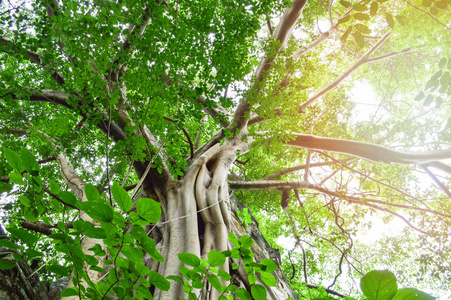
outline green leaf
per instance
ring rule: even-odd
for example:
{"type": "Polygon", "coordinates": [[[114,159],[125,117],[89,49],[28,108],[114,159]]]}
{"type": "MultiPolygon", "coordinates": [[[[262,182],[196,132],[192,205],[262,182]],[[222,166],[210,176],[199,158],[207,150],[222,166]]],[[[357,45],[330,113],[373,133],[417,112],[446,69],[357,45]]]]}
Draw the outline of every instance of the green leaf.
{"type": "Polygon", "coordinates": [[[98,200],[99,196],[99,193],[97,189],[90,183],[89,183],[85,185],[84,189],[86,198],[90,201],[94,201],[98,200]]]}
{"type": "Polygon", "coordinates": [[[379,5],[377,5],[379,4],[375,1],[371,3],[370,10],[370,15],[374,16],[377,13],[379,5]]]}
{"type": "Polygon", "coordinates": [[[151,258],[158,262],[164,262],[164,258],[163,257],[156,249],[155,241],[151,238],[147,237],[143,239],[141,239],[141,245],[145,251],[149,254],[151,258]]]}
{"type": "Polygon", "coordinates": [[[448,5],[446,1],[438,1],[436,2],[435,3],[435,7],[436,7],[440,9],[446,10],[448,7],[448,5]]]}
{"type": "Polygon", "coordinates": [[[356,20],[365,21],[370,19],[369,16],[370,15],[359,13],[355,13],[353,16],[356,20]]]}
{"type": "Polygon", "coordinates": [[[221,284],[219,279],[215,274],[211,274],[207,276],[207,280],[214,288],[220,292],[222,292],[221,288],[221,284]]]}
{"type": "Polygon", "coordinates": [[[78,291],[76,287],[71,287],[66,289],[61,292],[60,297],[64,297],[77,296],[79,295],[78,291]]]}
{"type": "Polygon", "coordinates": [[[65,191],[60,191],[58,195],[62,201],[68,204],[73,205],[77,202],[77,198],[75,197],[73,193],[65,191]]]}
{"type": "Polygon", "coordinates": [[[247,235],[243,235],[239,240],[241,247],[246,248],[251,248],[254,242],[254,240],[250,237],[247,235]]]}
{"type": "Polygon", "coordinates": [[[24,148],[22,148],[20,152],[20,155],[24,166],[28,173],[34,176],[38,175],[40,167],[34,155],[28,149],[24,148]]]}
{"type": "Polygon", "coordinates": [[[356,31],[354,34],[354,37],[356,41],[360,48],[363,48],[365,45],[365,41],[363,36],[360,32],[356,31]]]}
{"type": "Polygon", "coordinates": [[[337,24],[341,24],[347,22],[351,19],[351,16],[349,15],[346,16],[338,20],[337,24]]]}
{"type": "Polygon", "coordinates": [[[258,278],[256,274],[249,274],[248,276],[248,280],[250,284],[254,284],[257,280],[258,278]]]}
{"type": "Polygon", "coordinates": [[[356,11],[362,12],[367,10],[368,8],[368,7],[359,3],[355,3],[354,5],[353,3],[353,9],[356,11]]]}
{"type": "Polygon", "coordinates": [[[131,261],[137,263],[142,263],[143,261],[143,252],[142,250],[130,245],[126,245],[122,247],[121,252],[121,253],[131,261]]]}
{"type": "Polygon", "coordinates": [[[390,28],[393,28],[394,26],[394,20],[392,15],[388,13],[386,15],[385,14],[386,20],[390,28]]]}
{"type": "Polygon", "coordinates": [[[347,1],[343,0],[341,0],[338,2],[346,8],[350,7],[351,5],[351,3],[347,1]]]}
{"type": "Polygon", "coordinates": [[[7,228],[8,233],[9,232],[15,237],[22,241],[23,243],[31,245],[35,244],[38,240],[38,237],[24,230],[22,230],[15,228],[7,228]]]}
{"type": "Polygon", "coordinates": [[[68,276],[70,272],[69,273],[69,269],[66,267],[61,266],[56,264],[52,265],[50,265],[46,267],[47,271],[48,271],[57,275],[64,276],[68,276]]]}
{"type": "Polygon", "coordinates": [[[358,30],[363,34],[371,34],[371,30],[366,26],[362,24],[356,24],[355,26],[357,30],[358,30]]]}
{"type": "MultiPolygon", "coordinates": [[[[130,196],[121,185],[116,182],[114,182],[111,188],[112,195],[114,200],[118,205],[123,212],[127,213],[132,208],[133,202],[130,196]]],[[[147,218],[142,217],[145,219],[147,218]]]]}
{"type": "Polygon", "coordinates": [[[172,275],[170,275],[165,278],[181,283],[183,283],[183,279],[180,278],[180,277],[172,275]]]}
{"type": "Polygon", "coordinates": [[[0,247],[3,247],[11,249],[19,249],[22,247],[18,245],[5,239],[0,239],[0,247]]]}
{"type": "Polygon", "coordinates": [[[432,300],[436,299],[436,298],[424,292],[418,290],[414,288],[404,288],[398,290],[395,296],[392,300],[432,300]]]}
{"type": "Polygon", "coordinates": [[[220,252],[215,250],[211,250],[208,254],[208,261],[211,266],[214,267],[222,266],[225,262],[226,258],[224,254],[220,252]]]}
{"type": "Polygon", "coordinates": [[[414,99],[414,101],[419,101],[425,97],[425,93],[422,91],[418,93],[418,94],[414,99]]]}
{"type": "Polygon", "coordinates": [[[407,25],[407,18],[403,16],[395,16],[396,19],[401,26],[403,26],[407,25]]]}
{"type": "Polygon", "coordinates": [[[30,200],[26,197],[22,195],[18,197],[18,198],[20,202],[21,203],[26,207],[31,207],[32,205],[32,201],[30,200]]]}
{"type": "Polygon", "coordinates": [[[256,299],[267,299],[267,293],[265,287],[259,284],[255,284],[251,286],[251,293],[253,298],[256,299]]]}
{"type": "Polygon", "coordinates": [[[78,208],[80,209],[93,219],[100,222],[110,222],[112,221],[114,217],[114,213],[112,207],[106,204],[106,203],[95,201],[96,202],[88,201],[86,202],[81,202],[77,203],[78,208]]]}
{"type": "Polygon", "coordinates": [[[434,98],[434,96],[430,94],[429,94],[424,101],[423,106],[428,106],[433,102],[434,98]]]}
{"type": "Polygon", "coordinates": [[[222,280],[227,281],[228,281],[233,277],[230,274],[225,271],[221,269],[218,270],[218,275],[220,276],[222,280]]]}
{"type": "Polygon", "coordinates": [[[353,27],[351,25],[340,38],[343,42],[347,40],[348,37],[351,32],[353,27]]]}
{"type": "MultiPolygon", "coordinates": [[[[164,291],[168,291],[170,287],[170,282],[156,271],[152,270],[149,274],[149,280],[153,285],[159,289],[164,291]]],[[[175,276],[174,276],[172,277],[177,277],[175,276]]]]}
{"type": "Polygon", "coordinates": [[[137,213],[140,217],[140,218],[144,219],[150,223],[157,223],[161,216],[161,204],[157,202],[154,200],[147,198],[140,198],[137,200],[136,207],[137,213]]]}
{"type": "Polygon", "coordinates": [[[426,7],[430,7],[432,4],[432,0],[423,0],[422,2],[422,6],[426,7]]]}
{"type": "Polygon", "coordinates": [[[88,237],[96,239],[103,239],[107,237],[107,235],[104,229],[95,227],[97,228],[92,228],[85,231],[84,234],[88,237]]]}
{"type": "Polygon", "coordinates": [[[23,171],[23,167],[21,158],[20,157],[17,153],[9,149],[5,148],[3,148],[3,152],[6,159],[8,163],[16,172],[20,173],[23,171]]]}
{"type": "Polygon", "coordinates": [[[14,172],[9,175],[10,182],[15,183],[13,184],[21,185],[25,186],[26,184],[26,183],[23,179],[22,175],[15,172],[14,172]]]}
{"type": "Polygon", "coordinates": [[[198,267],[200,264],[200,258],[193,254],[189,253],[181,253],[177,255],[179,256],[178,257],[181,262],[189,266],[196,267],[198,267]]]}
{"type": "Polygon", "coordinates": [[[16,265],[16,264],[7,259],[0,259],[0,270],[6,270],[14,268],[16,265]]]}
{"type": "Polygon", "coordinates": [[[376,271],[372,271],[366,274],[361,280],[360,286],[363,293],[367,296],[369,300],[390,300],[394,297],[397,292],[397,284],[395,275],[389,271],[385,270],[378,270],[376,271]]]}
{"type": "Polygon", "coordinates": [[[149,299],[153,299],[153,297],[151,293],[148,288],[142,285],[139,285],[135,284],[134,286],[133,284],[133,289],[137,291],[142,297],[149,299]]]}
{"type": "Polygon", "coordinates": [[[262,272],[260,275],[261,280],[268,286],[277,286],[277,283],[275,278],[271,273],[267,272],[262,272]]]}
{"type": "MultiPolygon", "coordinates": [[[[239,299],[244,300],[251,300],[252,298],[250,294],[247,290],[243,288],[240,288],[235,291],[235,294],[239,299]]],[[[264,299],[266,299],[265,297],[264,299]]]]}
{"type": "Polygon", "coordinates": [[[265,272],[272,272],[278,269],[278,267],[276,263],[271,259],[263,259],[260,264],[266,266],[265,272]]]}

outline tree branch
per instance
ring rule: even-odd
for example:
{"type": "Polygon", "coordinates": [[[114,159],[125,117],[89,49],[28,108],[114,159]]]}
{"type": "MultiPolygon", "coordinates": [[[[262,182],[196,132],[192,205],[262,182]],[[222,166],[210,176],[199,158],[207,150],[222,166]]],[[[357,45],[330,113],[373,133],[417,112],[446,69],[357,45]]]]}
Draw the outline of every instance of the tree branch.
{"type": "Polygon", "coordinates": [[[311,184],[305,181],[286,181],[264,180],[258,180],[256,181],[247,182],[245,181],[229,181],[228,183],[230,188],[234,190],[268,190],[289,189],[307,189],[311,188],[311,184]]]}
{"type": "MultiPolygon", "coordinates": [[[[5,99],[7,95],[10,95],[13,99],[18,100],[27,100],[37,102],[45,102],[58,104],[66,107],[73,110],[73,107],[67,103],[69,96],[60,91],[48,90],[43,90],[39,93],[33,92],[27,97],[20,97],[14,93],[10,92],[0,97],[5,99]]],[[[28,91],[31,91],[31,88],[23,88],[28,91]]]]}
{"type": "Polygon", "coordinates": [[[310,149],[328,151],[349,154],[373,161],[387,163],[410,164],[423,164],[451,158],[451,149],[431,151],[426,151],[421,153],[415,152],[400,151],[373,144],[355,141],[337,139],[333,138],[327,138],[304,134],[293,134],[294,139],[285,143],[286,145],[310,149]]]}
{"type": "MultiPolygon", "coordinates": [[[[27,49],[22,48],[10,40],[4,37],[1,37],[0,44],[0,45],[3,44],[3,49],[0,48],[3,52],[8,53],[9,51],[7,50],[13,50],[17,49],[20,51],[24,52],[29,59],[35,63],[41,66],[46,70],[51,71],[48,67],[43,64],[40,58],[39,54],[36,53],[27,49]]],[[[57,72],[53,72],[51,75],[59,85],[63,85],[65,82],[65,80],[62,75],[57,72]]]]}
{"type": "MultiPolygon", "coordinates": [[[[306,164],[287,168],[279,171],[265,177],[260,180],[271,180],[276,179],[284,175],[297,171],[306,169],[306,164]]],[[[339,163],[339,164],[347,162],[353,159],[354,158],[348,158],[346,159],[338,162],[334,161],[330,161],[317,163],[312,163],[311,162],[310,167],[319,167],[331,165],[339,163]]]]}
{"type": "Polygon", "coordinates": [[[447,187],[441,183],[439,179],[430,171],[426,165],[420,165],[423,169],[430,177],[443,191],[451,200],[451,193],[447,187]]]}

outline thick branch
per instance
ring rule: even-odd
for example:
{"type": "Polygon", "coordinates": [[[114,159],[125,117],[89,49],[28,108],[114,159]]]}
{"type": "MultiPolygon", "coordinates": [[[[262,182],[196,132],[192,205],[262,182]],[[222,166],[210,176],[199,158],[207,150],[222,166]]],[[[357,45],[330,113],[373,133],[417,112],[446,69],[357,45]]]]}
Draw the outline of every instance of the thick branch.
{"type": "Polygon", "coordinates": [[[373,144],[355,141],[327,138],[304,134],[294,134],[294,140],[284,143],[287,145],[304,148],[342,153],[357,156],[369,160],[386,163],[411,164],[423,164],[451,158],[451,149],[421,152],[414,152],[400,151],[373,144]]]}
{"type": "MultiPolygon", "coordinates": [[[[18,96],[14,93],[10,92],[3,96],[0,97],[4,98],[6,95],[10,95],[13,99],[18,100],[26,100],[38,102],[47,102],[62,105],[70,109],[74,108],[66,102],[69,98],[70,97],[62,92],[51,90],[42,90],[40,93],[32,92],[28,99],[28,97],[20,97],[18,96]]],[[[32,90],[29,88],[23,88],[26,90],[32,90]]]]}

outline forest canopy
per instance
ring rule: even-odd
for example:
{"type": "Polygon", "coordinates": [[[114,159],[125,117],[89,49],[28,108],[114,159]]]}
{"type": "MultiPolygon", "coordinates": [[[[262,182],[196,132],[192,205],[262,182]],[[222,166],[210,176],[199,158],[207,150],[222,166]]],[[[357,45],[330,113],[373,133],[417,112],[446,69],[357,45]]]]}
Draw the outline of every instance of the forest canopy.
{"type": "Polygon", "coordinates": [[[131,0],[12,0],[0,2],[0,299],[253,299],[422,299],[451,297],[450,247],[451,221],[451,0],[274,1],[242,0],[175,0],[153,1],[131,0]],[[376,285],[388,287],[382,293],[376,285]]]}

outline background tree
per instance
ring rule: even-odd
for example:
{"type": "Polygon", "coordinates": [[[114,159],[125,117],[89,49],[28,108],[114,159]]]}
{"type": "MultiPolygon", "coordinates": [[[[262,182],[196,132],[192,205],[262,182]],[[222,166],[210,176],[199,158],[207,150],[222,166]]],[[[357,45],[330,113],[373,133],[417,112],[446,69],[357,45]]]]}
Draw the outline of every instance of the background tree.
{"type": "Polygon", "coordinates": [[[134,298],[179,299],[183,297],[217,299],[228,294],[244,299],[264,297],[275,299],[297,298],[284,277],[267,258],[272,258],[280,265],[280,257],[270,246],[278,247],[279,236],[290,235],[299,251],[288,250],[288,260],[282,265],[296,291],[308,299],[320,294],[305,294],[305,289],[327,284],[326,292],[341,297],[356,290],[355,281],[371,269],[391,267],[405,286],[421,280],[424,288],[449,291],[449,166],[442,161],[451,158],[449,95],[451,91],[449,0],[431,1],[263,1],[41,1],[1,3],[0,86],[2,160],[0,166],[4,214],[1,264],[4,293],[33,299],[58,298],[60,289],[39,283],[48,279],[64,287],[67,281],[54,279],[70,276],[64,295],[76,299],[134,298]],[[352,117],[354,103],[349,99],[353,85],[372,84],[381,103],[370,120],[361,121],[352,117]],[[363,238],[377,218],[376,227],[402,220],[398,235],[390,235],[370,249],[363,238]],[[270,245],[259,234],[259,227],[239,201],[247,205],[258,219],[270,245]],[[425,182],[428,175],[439,188],[425,182]]]}

